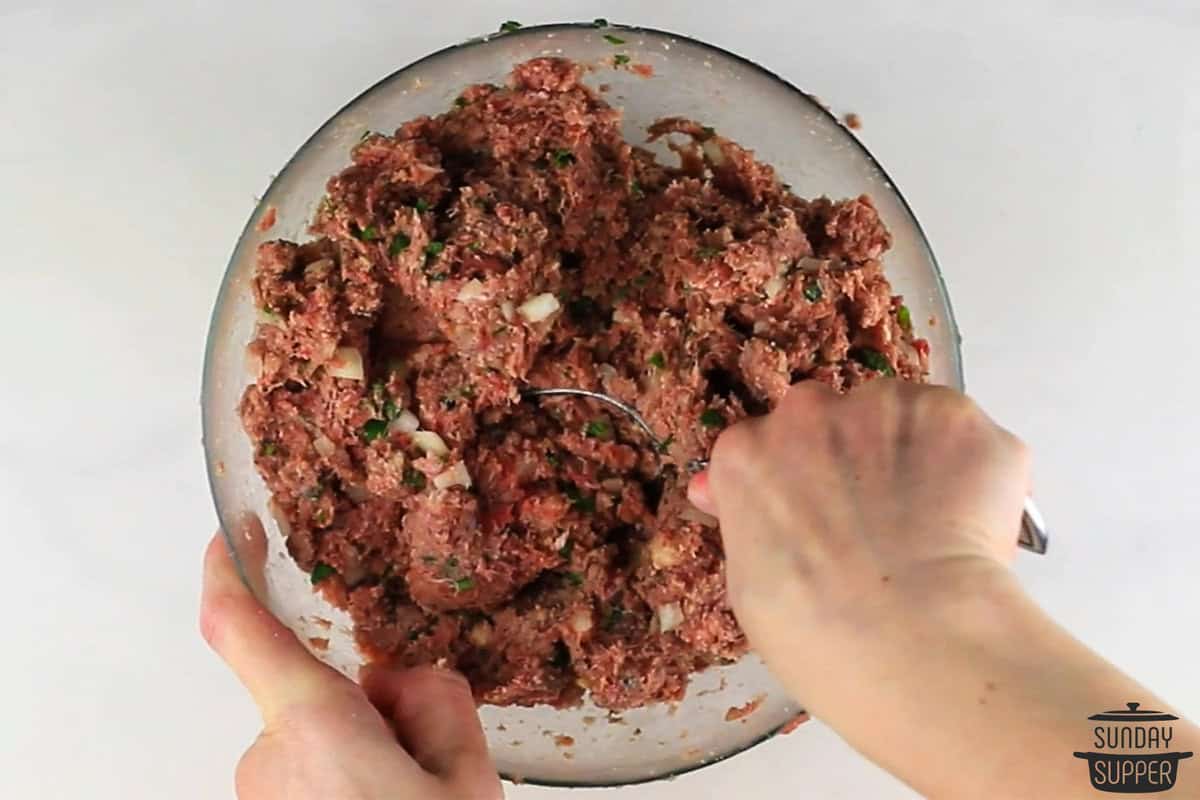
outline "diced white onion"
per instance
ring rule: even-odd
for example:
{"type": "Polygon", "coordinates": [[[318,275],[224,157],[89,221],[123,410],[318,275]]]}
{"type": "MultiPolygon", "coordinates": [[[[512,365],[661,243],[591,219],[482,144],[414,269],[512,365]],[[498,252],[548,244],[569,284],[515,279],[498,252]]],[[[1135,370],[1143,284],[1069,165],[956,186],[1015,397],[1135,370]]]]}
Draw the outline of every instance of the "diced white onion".
{"type": "Polygon", "coordinates": [[[454,486],[461,486],[465,488],[470,488],[472,484],[470,475],[464,463],[460,461],[448,469],[434,477],[433,482],[436,489],[445,489],[454,486]]]}
{"type": "Polygon", "coordinates": [[[618,373],[615,367],[608,363],[597,366],[597,374],[605,381],[610,381],[618,377],[618,373]]]}
{"type": "Polygon", "coordinates": [[[591,630],[594,624],[592,614],[589,610],[584,609],[580,609],[573,614],[570,620],[571,627],[578,633],[585,633],[591,630]]]}
{"type": "Polygon", "coordinates": [[[411,434],[417,432],[420,426],[419,420],[414,413],[406,409],[399,412],[389,425],[388,433],[400,433],[411,434]]]}
{"type": "Polygon", "coordinates": [[[457,295],[457,300],[461,302],[473,302],[487,299],[487,294],[483,285],[478,279],[472,279],[464,283],[457,295]]]}
{"type": "Polygon", "coordinates": [[[524,319],[531,323],[541,322],[551,316],[561,308],[559,301],[552,293],[546,292],[530,298],[520,305],[516,310],[524,319]]]}
{"type": "Polygon", "coordinates": [[[513,303],[508,300],[501,301],[500,308],[501,314],[505,320],[510,322],[514,319],[515,313],[515,308],[513,303]]]}
{"type": "Polygon", "coordinates": [[[262,346],[257,340],[247,345],[245,349],[245,368],[250,378],[256,380],[261,376],[263,369],[263,363],[262,346]]]}
{"type": "Polygon", "coordinates": [[[703,152],[713,166],[721,167],[727,159],[719,143],[714,139],[711,138],[704,141],[701,145],[703,152]]]}
{"type": "Polygon", "coordinates": [[[774,276],[765,283],[763,288],[765,294],[768,299],[774,299],[783,290],[785,283],[783,278],[779,276],[774,276]]]}
{"type": "Polygon", "coordinates": [[[322,433],[318,433],[313,442],[314,448],[318,454],[325,458],[329,458],[333,456],[336,451],[336,447],[330,439],[322,433]]]}
{"type": "Polygon", "coordinates": [[[753,330],[754,335],[760,335],[764,334],[770,330],[770,324],[765,320],[758,320],[754,323],[753,330]]]}
{"type": "Polygon", "coordinates": [[[658,618],[660,631],[665,634],[678,627],[685,619],[681,606],[679,602],[672,602],[659,606],[656,610],[658,618]]]}
{"type": "Polygon", "coordinates": [[[637,313],[632,313],[623,306],[620,306],[613,310],[612,319],[615,324],[624,325],[632,325],[638,321],[637,313]]]}
{"type": "Polygon", "coordinates": [[[304,270],[304,276],[306,280],[317,281],[326,277],[333,266],[333,260],[326,258],[311,263],[306,266],[304,270]]]}
{"type": "Polygon", "coordinates": [[[364,378],[363,362],[361,354],[356,348],[348,347],[338,347],[329,361],[325,365],[329,374],[336,378],[342,378],[362,381],[364,378]]]}
{"type": "Polygon", "coordinates": [[[490,644],[493,632],[491,624],[483,619],[472,627],[468,632],[467,637],[470,642],[477,647],[484,648],[490,644]]]}
{"type": "Polygon", "coordinates": [[[398,473],[402,473],[403,470],[406,464],[406,457],[403,451],[395,451],[389,459],[390,466],[398,473]]]}
{"type": "Polygon", "coordinates": [[[692,506],[690,506],[679,513],[679,517],[684,520],[697,523],[707,527],[718,527],[719,523],[717,518],[711,515],[707,514],[692,506]]]}
{"type": "Polygon", "coordinates": [[[422,450],[428,455],[440,457],[449,454],[449,449],[442,438],[437,433],[430,431],[415,431],[412,436],[414,444],[422,450]]]}
{"type": "Polygon", "coordinates": [[[656,536],[651,538],[647,545],[652,565],[658,569],[673,567],[681,562],[681,555],[660,536],[656,536]]]}

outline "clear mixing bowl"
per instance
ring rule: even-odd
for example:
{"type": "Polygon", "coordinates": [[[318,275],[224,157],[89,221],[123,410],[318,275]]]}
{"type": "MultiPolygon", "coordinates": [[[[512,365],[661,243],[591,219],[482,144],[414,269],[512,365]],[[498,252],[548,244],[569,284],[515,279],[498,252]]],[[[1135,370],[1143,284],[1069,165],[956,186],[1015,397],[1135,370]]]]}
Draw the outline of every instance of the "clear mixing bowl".
{"type": "MultiPolygon", "coordinates": [[[[906,202],[867,150],[816,100],[760,66],[718,48],[679,35],[636,27],[567,24],[533,27],[474,40],[439,51],[387,77],[350,102],[309,138],[274,180],[240,236],[220,288],[207,343],[202,404],[207,467],[219,518],[244,574],[265,605],[304,640],[328,640],[328,647],[313,652],[352,677],[360,663],[349,618],[314,594],[308,577],[291,562],[268,505],[269,496],[252,463],[252,449],[235,410],[248,381],[243,354],[257,320],[250,287],[258,243],[273,238],[302,239],[328,178],[349,163],[349,151],[365,130],[392,131],[406,120],[447,110],[465,85],[482,82],[503,83],[514,64],[539,55],[558,55],[596,66],[587,81],[623,113],[626,139],[642,143],[648,125],[662,116],[690,117],[751,148],[803,197],[871,195],[895,241],[884,262],[895,291],[904,295],[918,333],[931,341],[932,381],[961,388],[959,338],[943,283],[930,246],[906,202]],[[613,69],[613,55],[620,53],[650,70],[613,69]],[[258,222],[273,208],[278,220],[266,234],[258,230],[258,222]]],[[[731,666],[714,667],[694,677],[685,700],[610,715],[590,704],[571,709],[482,707],[481,713],[496,764],[505,777],[540,784],[582,786],[627,784],[675,775],[724,759],[774,735],[801,710],[752,654],[731,666]],[[728,709],[758,700],[757,710],[739,720],[725,721],[728,709]]]]}

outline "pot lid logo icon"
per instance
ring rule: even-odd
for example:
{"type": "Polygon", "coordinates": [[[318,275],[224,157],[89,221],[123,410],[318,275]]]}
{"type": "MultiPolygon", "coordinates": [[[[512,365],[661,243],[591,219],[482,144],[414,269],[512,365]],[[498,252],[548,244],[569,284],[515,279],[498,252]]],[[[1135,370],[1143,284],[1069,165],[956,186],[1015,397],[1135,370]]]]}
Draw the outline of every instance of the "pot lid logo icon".
{"type": "Polygon", "coordinates": [[[1179,718],[1164,711],[1142,709],[1139,702],[1128,702],[1125,709],[1105,711],[1090,716],[1093,738],[1091,751],[1074,753],[1074,757],[1086,760],[1092,786],[1099,791],[1113,793],[1154,793],[1168,791],[1174,787],[1178,776],[1179,762],[1193,756],[1192,751],[1172,751],[1171,747],[1174,731],[1171,723],[1179,718]]]}

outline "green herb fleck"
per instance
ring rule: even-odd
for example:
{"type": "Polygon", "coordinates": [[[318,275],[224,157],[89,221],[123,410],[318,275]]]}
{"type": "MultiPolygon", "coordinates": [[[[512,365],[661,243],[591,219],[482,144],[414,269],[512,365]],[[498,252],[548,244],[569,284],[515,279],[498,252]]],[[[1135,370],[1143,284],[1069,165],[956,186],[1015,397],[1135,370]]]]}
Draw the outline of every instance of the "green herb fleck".
{"type": "Polygon", "coordinates": [[[376,241],[382,237],[375,225],[369,225],[357,232],[356,237],[363,241],[376,241]]]}
{"type": "Polygon", "coordinates": [[[807,284],[803,290],[804,297],[810,302],[814,303],[820,301],[823,296],[823,291],[819,283],[814,281],[807,284]]]}
{"type": "Polygon", "coordinates": [[[574,540],[568,538],[565,544],[558,550],[558,554],[564,559],[570,559],[574,548],[574,540]]]}
{"type": "Polygon", "coordinates": [[[389,256],[394,258],[409,247],[411,243],[411,239],[404,233],[397,233],[393,238],[389,247],[389,256]]]}
{"type": "Polygon", "coordinates": [[[609,421],[604,419],[598,419],[588,422],[586,425],[584,431],[586,437],[606,440],[612,438],[612,427],[609,421]]]}
{"type": "Polygon", "coordinates": [[[901,328],[906,331],[911,332],[912,328],[912,322],[911,313],[906,305],[901,305],[897,311],[897,321],[901,328]]]}
{"type": "Polygon", "coordinates": [[[478,253],[482,250],[482,244],[476,241],[469,244],[468,248],[470,251],[478,253]]]}
{"type": "Polygon", "coordinates": [[[584,582],[584,578],[579,572],[569,571],[565,573],[566,580],[573,586],[581,586],[584,582]]]}
{"type": "Polygon", "coordinates": [[[666,454],[673,443],[674,439],[674,435],[669,435],[666,439],[662,440],[656,444],[656,450],[661,454],[666,454]]]}
{"type": "Polygon", "coordinates": [[[567,484],[564,493],[571,502],[572,508],[584,513],[591,513],[595,511],[595,500],[593,496],[584,495],[575,484],[567,484]]]}
{"type": "Polygon", "coordinates": [[[318,508],[313,515],[313,520],[317,525],[324,526],[329,522],[329,512],[323,508],[318,508]]]}
{"type": "Polygon", "coordinates": [[[360,142],[364,141],[372,135],[372,131],[369,129],[364,130],[360,137],[360,142]]]}
{"type": "Polygon", "coordinates": [[[422,561],[427,564],[432,564],[436,563],[438,559],[436,555],[430,554],[426,554],[421,556],[422,561]]]}
{"type": "Polygon", "coordinates": [[[562,460],[560,455],[557,452],[551,451],[546,452],[546,461],[552,466],[556,468],[561,466],[562,460]]]}
{"type": "Polygon", "coordinates": [[[602,28],[609,27],[609,23],[607,19],[603,18],[597,18],[593,20],[593,27],[602,28]]]}
{"type": "Polygon", "coordinates": [[[643,288],[649,284],[652,277],[650,273],[641,273],[633,279],[632,284],[637,288],[643,288]]]}
{"type": "Polygon", "coordinates": [[[317,562],[314,567],[311,573],[310,578],[312,584],[317,584],[336,574],[336,570],[331,566],[323,562],[317,562]]]}
{"type": "Polygon", "coordinates": [[[648,358],[648,363],[653,367],[657,369],[664,369],[666,365],[665,355],[661,352],[656,352],[648,358]]]}
{"type": "Polygon", "coordinates": [[[704,411],[700,416],[700,422],[704,427],[711,428],[721,427],[725,424],[725,419],[721,412],[715,409],[709,408],[704,411]]]}
{"type": "Polygon", "coordinates": [[[697,257],[704,260],[708,260],[716,257],[722,252],[722,248],[710,246],[703,246],[697,250],[697,257]]]}
{"type": "Polygon", "coordinates": [[[629,189],[630,193],[634,198],[639,199],[644,198],[645,193],[640,183],[637,179],[630,180],[629,189]]]}
{"type": "Polygon", "coordinates": [[[417,491],[423,490],[426,486],[426,476],[421,472],[412,467],[406,467],[403,474],[402,482],[404,485],[417,491]]]}
{"type": "Polygon", "coordinates": [[[436,240],[428,243],[425,248],[425,253],[427,258],[431,259],[435,258],[443,252],[445,248],[445,243],[436,240]]]}
{"type": "Polygon", "coordinates": [[[499,30],[502,32],[514,32],[520,29],[523,25],[519,22],[514,20],[509,20],[503,23],[502,23],[499,30]]]}
{"type": "Polygon", "coordinates": [[[568,149],[561,148],[556,150],[551,154],[556,167],[563,168],[575,162],[577,157],[568,149]]]}
{"type": "Polygon", "coordinates": [[[278,445],[272,441],[263,441],[260,450],[262,455],[269,457],[276,456],[279,452],[278,445]]]}
{"type": "Polygon", "coordinates": [[[706,137],[711,137],[715,135],[715,129],[710,126],[702,126],[701,130],[706,137]]]}
{"type": "Polygon", "coordinates": [[[552,655],[548,660],[549,665],[554,668],[560,670],[566,670],[570,665],[570,652],[564,642],[560,640],[555,642],[552,655]]]}
{"type": "Polygon", "coordinates": [[[416,210],[421,213],[428,211],[431,207],[427,200],[423,198],[418,198],[413,205],[416,210]]]}
{"type": "Polygon", "coordinates": [[[611,34],[606,34],[602,37],[609,43],[615,45],[620,45],[625,44],[625,40],[611,34]]]}
{"type": "Polygon", "coordinates": [[[388,427],[388,421],[380,419],[370,419],[363,425],[362,432],[363,438],[368,442],[372,442],[384,436],[388,427]]]}
{"type": "Polygon", "coordinates": [[[446,570],[453,570],[457,568],[459,563],[457,556],[452,554],[446,558],[446,570]]]}
{"type": "Polygon", "coordinates": [[[445,281],[449,275],[440,272],[428,275],[428,280],[433,283],[445,281]]]}
{"type": "Polygon", "coordinates": [[[303,496],[307,499],[314,501],[319,500],[324,491],[324,487],[319,483],[304,491],[303,496]]]}
{"type": "Polygon", "coordinates": [[[614,604],[609,609],[605,616],[603,623],[603,627],[607,630],[612,630],[620,623],[625,614],[625,610],[619,605],[614,604]]]}
{"type": "Polygon", "coordinates": [[[465,97],[460,96],[456,98],[454,102],[457,107],[462,108],[468,105],[468,102],[465,97]]]}
{"type": "Polygon", "coordinates": [[[626,54],[616,54],[613,58],[614,66],[621,66],[630,63],[630,56],[626,54]]]}
{"type": "Polygon", "coordinates": [[[863,347],[852,350],[850,354],[853,359],[864,366],[874,371],[879,372],[889,377],[894,377],[896,373],[891,364],[885,356],[875,349],[863,347]]]}
{"type": "Polygon", "coordinates": [[[474,580],[470,577],[462,577],[453,581],[453,585],[457,594],[468,591],[474,587],[474,580]]]}
{"type": "Polygon", "coordinates": [[[401,408],[390,397],[384,401],[382,408],[384,418],[389,422],[395,419],[399,415],[401,408]]]}

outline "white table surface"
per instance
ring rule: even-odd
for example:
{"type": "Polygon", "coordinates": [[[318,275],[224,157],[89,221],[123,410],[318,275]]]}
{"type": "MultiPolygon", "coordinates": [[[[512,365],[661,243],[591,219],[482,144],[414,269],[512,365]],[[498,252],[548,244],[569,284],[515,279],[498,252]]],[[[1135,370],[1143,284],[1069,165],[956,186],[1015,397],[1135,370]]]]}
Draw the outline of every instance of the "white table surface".
{"type": "MultiPolygon", "coordinates": [[[[1036,453],[1036,493],[1054,529],[1049,558],[1022,557],[1017,568],[1036,597],[1081,638],[1171,700],[1175,711],[1200,716],[1195,627],[1200,617],[1200,527],[1197,306],[1200,289],[1200,12],[1192,1],[738,3],[734,18],[718,2],[477,2],[207,3],[53,3],[7,0],[0,7],[0,330],[6,356],[0,386],[0,541],[4,542],[9,647],[0,663],[2,795],[15,798],[228,798],[234,761],[258,730],[252,705],[195,633],[200,553],[215,524],[202,465],[198,405],[201,355],[210,308],[231,245],[269,176],[332,111],[367,85],[426,52],[515,18],[527,23],[601,16],[684,32],[744,53],[863,120],[862,137],[903,189],[935,244],[962,327],[970,391],[999,419],[1030,441],[1036,453]]],[[[718,766],[671,782],[613,792],[623,798],[743,797],[898,798],[912,793],[855,755],[826,728],[813,724],[718,766]]],[[[513,800],[562,796],[560,792],[517,786],[513,800]]]]}

